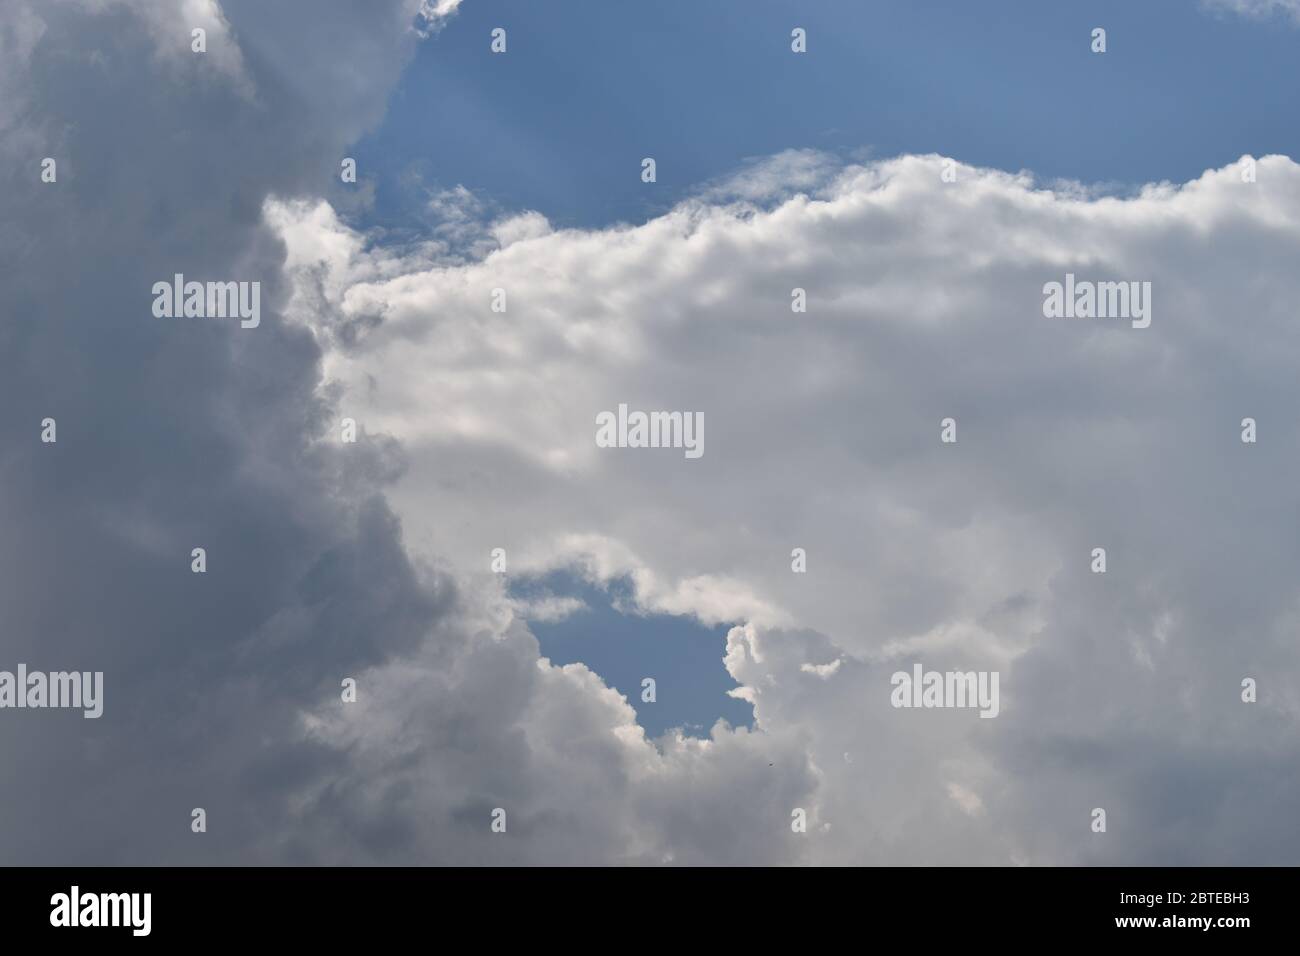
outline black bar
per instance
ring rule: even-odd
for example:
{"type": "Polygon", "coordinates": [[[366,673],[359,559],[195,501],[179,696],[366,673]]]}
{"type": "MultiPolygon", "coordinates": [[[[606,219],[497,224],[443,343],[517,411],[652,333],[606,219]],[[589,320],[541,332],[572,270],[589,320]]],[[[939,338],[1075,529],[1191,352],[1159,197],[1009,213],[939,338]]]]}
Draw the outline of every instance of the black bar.
{"type": "Polygon", "coordinates": [[[530,938],[533,946],[623,944],[642,939],[675,946],[710,938],[731,945],[744,939],[774,945],[789,932],[823,943],[841,933],[859,941],[880,940],[905,929],[920,949],[944,940],[995,945],[998,940],[1132,939],[1137,944],[1211,942],[1217,947],[1295,933],[1296,869],[1217,868],[935,869],[901,868],[747,869],[552,869],[36,868],[0,870],[0,910],[6,940],[76,941],[80,944],[279,942],[295,945],[422,940],[426,946],[462,947],[476,943],[530,938]],[[85,916],[97,920],[102,894],[149,893],[149,934],[136,936],[144,909],[126,909],[122,896],[110,899],[106,919],[120,912],[119,926],[51,926],[62,893],[70,905],[74,885],[85,916]],[[1154,920],[1148,925],[1119,925],[1120,920],[1154,920]],[[453,942],[467,932],[472,940],[453,942]]]}

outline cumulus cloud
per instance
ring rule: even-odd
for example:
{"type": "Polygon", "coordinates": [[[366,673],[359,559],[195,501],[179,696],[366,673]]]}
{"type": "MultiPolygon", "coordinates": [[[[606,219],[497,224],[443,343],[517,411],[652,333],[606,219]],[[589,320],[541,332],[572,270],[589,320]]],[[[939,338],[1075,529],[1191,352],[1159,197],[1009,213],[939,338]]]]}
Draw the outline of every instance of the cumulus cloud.
{"type": "Polygon", "coordinates": [[[385,256],[320,205],[270,207],[287,237],[310,220],[322,244],[362,251],[338,260],[294,256],[291,271],[354,277],[331,284],[341,317],[384,316],[344,347],[330,347],[324,365],[350,414],[402,442],[408,468],[390,495],[417,551],[428,545],[468,576],[485,570],[489,548],[508,542],[515,571],[576,567],[596,579],[628,577],[643,608],[737,622],[725,663],[755,707],[755,738],[799,739],[818,783],[807,804],[836,837],[802,844],[809,859],[908,862],[1201,862],[1293,859],[1297,848],[1260,822],[1295,796],[1297,671],[1285,637],[1297,614],[1295,536],[1274,517],[1297,510],[1286,466],[1295,446],[1291,269],[1300,241],[1300,166],[1279,155],[1259,159],[1257,183],[1242,182],[1243,160],[1183,184],[1155,183],[1123,198],[962,165],[956,184],[942,182],[943,158],[922,155],[849,166],[801,153],[750,167],[754,188],[734,182],[638,227],[537,232],[468,262],[387,264],[388,276],[366,275],[366,260],[385,256]],[[1001,715],[891,709],[889,676],[917,661],[932,669],[1001,671],[1001,715]],[[707,454],[600,449],[593,443],[595,414],[623,402],[637,408],[704,411],[707,454]],[[1152,282],[1153,324],[1139,330],[1126,321],[1044,318],[1043,285],[1065,277],[1152,282]],[[1239,701],[1241,678],[1267,673],[1270,695],[1253,707],[1239,701]],[[1087,827],[1092,806],[1106,806],[1119,840],[1097,840],[1087,827]],[[1267,422],[1268,441],[1241,443],[1240,420],[1267,422]],[[1109,549],[1108,574],[1090,572],[1091,548],[1109,549]],[[957,419],[958,443],[939,442],[941,419],[957,419]],[[807,549],[808,573],[791,573],[793,547],[807,549]],[[791,312],[791,289],[807,290],[808,313],[791,312]],[[508,312],[491,311],[492,289],[507,290],[508,312]],[[448,527],[444,514],[475,516],[448,527]]]}

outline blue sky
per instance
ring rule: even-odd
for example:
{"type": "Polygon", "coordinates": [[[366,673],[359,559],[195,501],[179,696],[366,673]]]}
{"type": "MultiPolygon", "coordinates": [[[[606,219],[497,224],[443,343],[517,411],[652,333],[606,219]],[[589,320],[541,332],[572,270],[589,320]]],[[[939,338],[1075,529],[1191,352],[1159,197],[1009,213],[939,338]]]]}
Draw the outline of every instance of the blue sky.
{"type": "Polygon", "coordinates": [[[1193,0],[1065,4],[1026,0],[907,3],[763,0],[656,3],[651,18],[640,4],[582,0],[546,3],[502,0],[464,4],[439,35],[422,45],[390,101],[384,123],[355,150],[362,165],[379,183],[376,221],[408,222],[422,189],[465,186],[505,210],[536,208],[558,226],[640,222],[744,161],[792,148],[814,148],[850,156],[938,152],[972,164],[1123,187],[1158,180],[1183,181],[1245,154],[1296,153],[1300,126],[1287,120],[1300,96],[1296,33],[1276,23],[1214,13],[1193,0]],[[651,187],[639,182],[640,159],[655,156],[659,181],[651,187]],[[796,25],[808,30],[808,54],[791,54],[789,32],[796,25]],[[489,52],[489,32],[497,25],[508,30],[508,53],[489,52]],[[1108,53],[1090,52],[1090,30],[1097,25],[1108,30],[1108,53]]]}
{"type": "Polygon", "coordinates": [[[634,603],[629,581],[615,581],[605,590],[562,571],[537,579],[515,581],[511,590],[514,595],[525,598],[543,593],[568,595],[581,599],[587,608],[557,622],[531,620],[528,625],[541,644],[543,654],[559,665],[580,662],[591,668],[628,699],[646,733],[653,737],[677,726],[693,736],[703,736],[720,716],[734,726],[752,725],[752,705],[725,695],[726,690],[736,686],[720,664],[721,649],[725,647],[726,626],[706,628],[691,618],[658,614],[628,614],[619,610],[634,603]],[[656,701],[642,702],[642,680],[648,676],[656,680],[656,701]]]}

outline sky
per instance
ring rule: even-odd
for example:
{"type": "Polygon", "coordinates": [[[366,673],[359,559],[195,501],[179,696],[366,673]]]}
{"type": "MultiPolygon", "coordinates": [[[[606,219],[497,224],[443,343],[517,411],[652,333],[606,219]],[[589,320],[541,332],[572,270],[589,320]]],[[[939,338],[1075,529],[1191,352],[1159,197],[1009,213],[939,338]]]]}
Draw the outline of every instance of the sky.
{"type": "Polygon", "coordinates": [[[704,627],[691,617],[682,615],[635,613],[635,584],[628,578],[613,579],[602,589],[576,574],[555,571],[540,577],[512,585],[511,593],[523,605],[522,616],[527,620],[543,652],[555,665],[582,663],[602,676],[607,684],[623,694],[636,712],[639,725],[652,737],[677,728],[704,737],[719,717],[736,726],[752,726],[752,706],[726,694],[737,686],[722,666],[722,653],[726,645],[727,626],[704,627]],[[665,696],[659,697],[658,680],[666,678],[665,696]],[[653,696],[643,682],[648,678],[655,681],[653,696]],[[570,612],[557,619],[551,619],[566,608],[570,612]]]}
{"type": "Polygon", "coordinates": [[[749,161],[791,149],[818,149],[843,158],[937,152],[977,165],[1127,189],[1164,180],[1183,182],[1246,153],[1295,155],[1300,130],[1286,121],[1300,95],[1293,36],[1281,16],[1265,22],[1197,7],[1196,0],[1105,0],[1085,4],[1006,0],[988,4],[808,0],[792,7],[788,0],[669,0],[646,6],[581,0],[548,3],[497,0],[463,6],[434,42],[422,45],[407,68],[379,127],[357,144],[358,159],[375,174],[377,221],[410,225],[421,189],[446,190],[462,185],[504,209],[539,209],[558,227],[640,223],[749,161]],[[636,173],[647,154],[660,163],[656,189],[645,190],[636,173]],[[790,56],[790,30],[797,25],[808,31],[808,55],[790,56]],[[1097,25],[1109,29],[1107,53],[1094,56],[1086,39],[1097,25]],[[484,38],[497,26],[507,29],[507,54],[494,56],[484,38]]]}
{"type": "Polygon", "coordinates": [[[0,861],[33,864],[1149,864],[1295,864],[1300,847],[1291,819],[1300,789],[1296,386],[1300,173],[1294,140],[1300,5],[1289,0],[1065,4],[666,2],[655,5],[398,0],[269,5],[258,0],[0,0],[0,606],[6,610],[0,669],[103,671],[103,712],[0,708],[0,747],[13,771],[0,798],[0,861]],[[260,284],[261,322],[155,314],[152,287],[175,276],[260,284]],[[702,415],[703,452],[599,445],[596,416],[623,406],[702,415]],[[1044,285],[1076,274],[1081,281],[1150,283],[1150,322],[1045,315],[1044,285]],[[999,675],[999,712],[894,706],[893,676],[914,668],[999,675]]]}

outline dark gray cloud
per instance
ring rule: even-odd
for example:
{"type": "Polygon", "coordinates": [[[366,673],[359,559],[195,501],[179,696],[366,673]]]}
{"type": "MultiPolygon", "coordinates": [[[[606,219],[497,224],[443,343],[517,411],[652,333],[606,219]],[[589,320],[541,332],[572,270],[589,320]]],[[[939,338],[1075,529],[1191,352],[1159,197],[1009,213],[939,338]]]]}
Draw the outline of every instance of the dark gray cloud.
{"type": "Polygon", "coordinates": [[[337,771],[337,758],[295,739],[298,709],[338,695],[341,677],[414,646],[457,601],[451,584],[413,568],[402,548],[398,524],[378,492],[400,465],[389,442],[363,442],[341,454],[333,411],[317,393],[320,355],[310,332],[281,322],[283,244],[261,224],[261,206],[268,194],[328,193],[345,146],[378,116],[397,69],[414,44],[410,3],[339,4],[331,18],[298,17],[261,3],[226,3],[229,32],[210,32],[207,57],[190,53],[188,21],[170,5],[4,2],[4,161],[0,168],[0,307],[3,311],[0,548],[4,665],[105,672],[105,713],[98,721],[70,712],[5,712],[0,745],[11,768],[0,809],[0,859],[26,863],[229,862],[274,856],[268,836],[293,830],[286,794],[320,773],[337,771]],[[261,281],[263,319],[255,331],[228,320],[153,318],[150,287],[177,271],[195,279],[261,281]],[[206,807],[213,832],[192,836],[189,810],[206,807]],[[39,181],[44,156],[58,160],[58,183],[39,181]],[[40,443],[40,421],[57,419],[57,444],[40,443]],[[207,574],[189,571],[193,547],[207,549],[207,574]],[[236,42],[239,58],[218,52],[236,42]]]}

